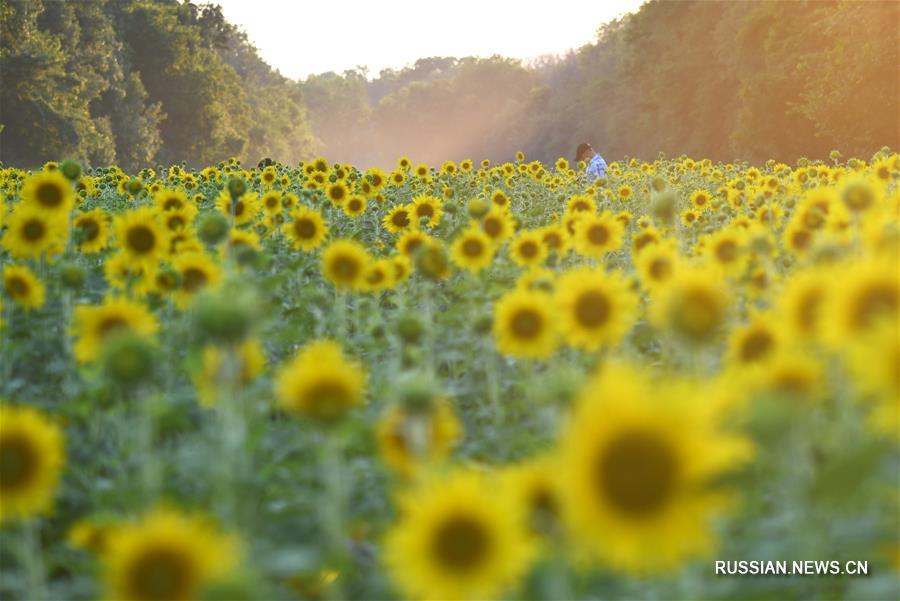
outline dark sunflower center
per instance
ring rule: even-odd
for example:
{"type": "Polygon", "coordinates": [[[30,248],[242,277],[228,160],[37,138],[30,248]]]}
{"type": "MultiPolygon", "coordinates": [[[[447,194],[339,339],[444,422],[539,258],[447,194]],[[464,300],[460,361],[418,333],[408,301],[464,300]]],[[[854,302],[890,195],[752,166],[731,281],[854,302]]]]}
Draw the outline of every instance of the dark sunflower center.
{"type": "Polygon", "coordinates": [[[305,219],[300,219],[294,222],[294,231],[299,238],[306,239],[310,239],[314,237],[316,233],[316,226],[311,220],[305,219]]]}
{"type": "Polygon", "coordinates": [[[156,243],[156,237],[154,233],[149,227],[142,225],[138,225],[130,229],[127,234],[127,243],[129,248],[138,254],[146,254],[154,250],[156,243]]]}
{"type": "Polygon", "coordinates": [[[525,308],[519,310],[513,315],[510,326],[516,337],[528,339],[536,337],[541,332],[543,325],[543,321],[541,315],[532,309],[525,308]]]}
{"type": "Polygon", "coordinates": [[[606,226],[602,225],[594,225],[589,228],[587,234],[588,239],[592,244],[599,245],[605,244],[609,238],[609,232],[606,226]]]}
{"type": "Polygon", "coordinates": [[[590,328],[595,328],[600,326],[607,322],[609,318],[611,310],[611,305],[607,296],[599,291],[589,291],[580,295],[575,304],[575,315],[580,325],[590,328]]]}
{"type": "Polygon", "coordinates": [[[471,517],[463,515],[449,517],[434,531],[432,547],[435,559],[444,567],[456,572],[467,572],[476,568],[484,562],[491,550],[491,538],[485,525],[471,517]]]}
{"type": "Polygon", "coordinates": [[[239,200],[233,203],[232,208],[234,217],[239,217],[243,215],[245,209],[245,205],[243,201],[239,200]]]}
{"type": "Polygon", "coordinates": [[[604,447],[597,458],[595,466],[595,484],[604,501],[620,512],[634,518],[645,517],[662,509],[672,497],[677,479],[678,464],[671,448],[651,432],[637,431],[622,432],[604,447]]]}
{"type": "Polygon", "coordinates": [[[97,328],[97,332],[100,338],[104,338],[114,331],[124,328],[128,326],[128,322],[120,317],[116,316],[111,316],[103,319],[99,324],[97,328]]]}
{"type": "Polygon", "coordinates": [[[560,236],[555,233],[548,233],[543,237],[543,241],[550,247],[555,249],[560,247],[562,240],[560,236]]]}
{"type": "Polygon", "coordinates": [[[519,246],[519,251],[522,256],[529,259],[536,257],[538,254],[539,249],[537,244],[532,241],[526,241],[519,246]]]}
{"type": "Polygon", "coordinates": [[[706,204],[707,200],[707,198],[703,195],[698,195],[695,200],[695,205],[700,206],[702,206],[706,204]]]}
{"type": "Polygon", "coordinates": [[[405,250],[406,254],[412,254],[423,244],[423,240],[420,238],[411,238],[406,241],[405,246],[405,250]]]}
{"type": "Polygon", "coordinates": [[[716,247],[716,255],[719,260],[724,263],[734,261],[737,256],[737,244],[731,240],[726,240],[719,243],[716,247]]]}
{"type": "Polygon", "coordinates": [[[794,248],[799,249],[804,249],[808,247],[812,239],[811,234],[805,230],[802,229],[794,231],[791,239],[792,244],[794,248]]]}
{"type": "Polygon", "coordinates": [[[341,255],[335,258],[332,264],[332,269],[338,279],[342,281],[353,281],[357,276],[361,266],[353,257],[341,255]]]}
{"type": "Polygon", "coordinates": [[[315,383],[306,390],[303,402],[306,409],[315,417],[321,419],[330,419],[342,414],[350,402],[350,393],[341,381],[324,379],[315,383]]]}
{"type": "Polygon", "coordinates": [[[206,285],[208,281],[208,277],[205,271],[199,268],[187,268],[182,274],[182,288],[188,292],[193,292],[206,285]]]}
{"type": "Polygon", "coordinates": [[[19,434],[5,435],[0,441],[0,492],[7,494],[28,485],[34,479],[38,461],[37,451],[29,439],[19,434]]]}
{"type": "Polygon", "coordinates": [[[168,211],[169,210],[178,209],[182,208],[183,204],[179,198],[175,197],[170,197],[164,202],[163,206],[164,210],[168,211]]]}
{"type": "Polygon", "coordinates": [[[434,214],[434,208],[430,204],[424,203],[417,207],[417,217],[432,217],[434,214]]]}
{"type": "Polygon", "coordinates": [[[392,223],[396,226],[401,227],[405,227],[410,224],[408,213],[405,211],[397,211],[392,217],[392,223]]]}
{"type": "Polygon", "coordinates": [[[705,290],[701,289],[687,290],[675,305],[674,325],[681,333],[698,340],[705,338],[713,333],[719,322],[720,312],[717,301],[705,290]]]}
{"type": "Polygon", "coordinates": [[[758,330],[750,333],[743,341],[740,347],[740,357],[745,362],[750,362],[755,361],[763,357],[770,351],[774,344],[774,339],[770,333],[764,330],[758,330]]]}
{"type": "Polygon", "coordinates": [[[164,601],[181,598],[190,593],[190,568],[185,557],[173,550],[167,549],[151,549],[138,558],[131,567],[129,577],[130,588],[135,598],[141,601],[164,601]]]}
{"type": "Polygon", "coordinates": [[[14,275],[6,280],[5,286],[10,295],[15,298],[19,298],[27,296],[30,289],[27,281],[23,278],[14,275]]]}
{"type": "Polygon", "coordinates": [[[95,240],[98,236],[100,232],[99,224],[94,219],[86,219],[79,221],[78,226],[84,233],[84,240],[88,242],[95,240]]]}
{"type": "Polygon", "coordinates": [[[39,219],[31,219],[25,223],[22,229],[22,234],[25,239],[30,242],[36,242],[44,238],[46,234],[46,225],[39,219]]]}
{"type": "Polygon", "coordinates": [[[463,254],[468,257],[478,257],[482,255],[484,250],[483,244],[480,240],[474,239],[468,239],[463,242],[462,248],[463,254]]]}
{"type": "Polygon", "coordinates": [[[62,203],[64,196],[63,192],[57,184],[51,183],[44,183],[37,187],[36,196],[38,203],[43,207],[52,209],[58,207],[62,203]]]}
{"type": "Polygon", "coordinates": [[[169,217],[167,224],[170,229],[179,229],[184,226],[185,222],[184,218],[179,215],[169,217]]]}
{"type": "Polygon", "coordinates": [[[876,319],[882,316],[896,316],[900,305],[900,289],[886,282],[876,282],[861,291],[854,304],[851,316],[853,326],[864,329],[870,327],[876,319]]]}
{"type": "Polygon", "coordinates": [[[348,207],[351,212],[355,212],[360,211],[362,207],[362,203],[357,199],[355,199],[350,201],[348,207]]]}
{"type": "Polygon", "coordinates": [[[343,188],[339,186],[330,189],[329,193],[332,200],[337,201],[342,200],[345,194],[343,188]]]}
{"type": "Polygon", "coordinates": [[[493,238],[499,236],[502,231],[502,225],[499,219],[495,219],[487,219],[484,221],[483,228],[488,235],[493,238]]]}
{"type": "Polygon", "coordinates": [[[672,269],[671,263],[667,259],[661,258],[657,258],[650,263],[649,272],[653,279],[658,281],[666,279],[667,277],[671,275],[672,269]]]}

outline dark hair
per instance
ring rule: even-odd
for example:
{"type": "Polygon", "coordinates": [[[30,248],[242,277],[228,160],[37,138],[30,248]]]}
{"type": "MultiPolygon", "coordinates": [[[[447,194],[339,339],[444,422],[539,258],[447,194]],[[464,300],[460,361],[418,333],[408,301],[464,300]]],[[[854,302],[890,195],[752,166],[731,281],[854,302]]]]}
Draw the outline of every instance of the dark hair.
{"type": "Polygon", "coordinates": [[[588,152],[593,150],[590,144],[586,143],[581,143],[577,148],[575,156],[575,163],[581,161],[588,152]]]}

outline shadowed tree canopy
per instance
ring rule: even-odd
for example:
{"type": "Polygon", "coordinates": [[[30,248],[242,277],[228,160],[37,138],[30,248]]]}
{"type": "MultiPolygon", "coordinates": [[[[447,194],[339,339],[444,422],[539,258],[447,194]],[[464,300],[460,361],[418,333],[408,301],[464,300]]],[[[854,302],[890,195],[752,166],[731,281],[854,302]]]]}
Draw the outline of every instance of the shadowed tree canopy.
{"type": "Polygon", "coordinates": [[[526,64],[509,58],[427,57],[401,69],[385,69],[371,79],[365,67],[290,81],[265,64],[240,28],[226,21],[219,6],[171,0],[0,0],[0,161],[31,167],[48,160],[74,156],[93,164],[117,162],[132,170],[159,162],[214,163],[234,154],[253,163],[266,156],[286,163],[321,154],[332,160],[386,166],[402,155],[430,163],[462,158],[506,160],[517,150],[544,161],[571,155],[578,142],[590,141],[604,156],[654,158],[660,153],[725,160],[825,158],[833,148],[847,155],[868,156],[883,146],[900,147],[900,28],[900,3],[895,1],[813,0],[722,2],[651,0],[636,13],[600,27],[595,41],[562,57],[547,57],[526,64]]]}

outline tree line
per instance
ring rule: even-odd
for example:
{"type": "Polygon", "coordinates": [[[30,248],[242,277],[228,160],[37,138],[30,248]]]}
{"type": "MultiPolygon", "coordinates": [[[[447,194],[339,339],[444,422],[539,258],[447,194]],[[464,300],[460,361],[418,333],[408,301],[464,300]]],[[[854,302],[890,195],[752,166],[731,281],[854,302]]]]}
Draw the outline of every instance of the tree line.
{"type": "Polygon", "coordinates": [[[594,42],[560,57],[548,57],[527,64],[510,58],[429,57],[401,69],[387,69],[372,77],[363,69],[315,75],[298,82],[285,78],[264,62],[240,28],[227,22],[218,6],[168,0],[0,0],[0,161],[29,167],[67,155],[95,164],[119,163],[130,170],[159,163],[211,164],[233,155],[254,163],[265,156],[288,163],[316,155],[363,165],[389,165],[401,154],[429,163],[464,158],[506,160],[519,150],[544,161],[571,155],[578,142],[588,141],[609,158],[688,154],[722,161],[824,158],[835,148],[847,155],[868,156],[883,146],[900,147],[900,3],[892,1],[812,0],[725,2],[651,0],[634,13],[600,27],[594,42]]]}

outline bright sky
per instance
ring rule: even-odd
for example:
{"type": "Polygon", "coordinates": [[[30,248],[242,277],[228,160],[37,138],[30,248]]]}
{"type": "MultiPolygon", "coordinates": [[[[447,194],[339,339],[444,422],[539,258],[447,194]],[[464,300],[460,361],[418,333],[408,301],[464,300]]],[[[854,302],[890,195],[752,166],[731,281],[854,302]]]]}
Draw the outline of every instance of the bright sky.
{"type": "Polygon", "coordinates": [[[496,54],[514,58],[529,59],[545,54],[559,54],[593,41],[599,26],[617,17],[637,10],[644,0],[564,0],[560,2],[525,0],[368,0],[345,0],[335,3],[308,2],[304,0],[210,0],[221,5],[227,20],[244,28],[264,60],[290,78],[304,78],[309,75],[330,71],[340,72],[361,65],[368,65],[370,78],[376,76],[382,68],[401,68],[419,58],[434,56],[490,56],[496,54]]]}

